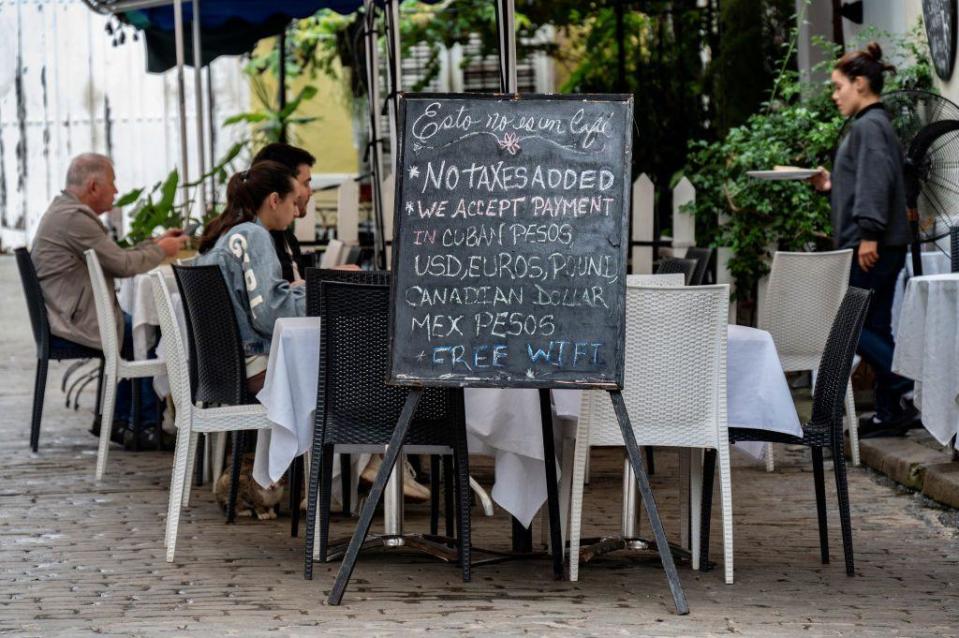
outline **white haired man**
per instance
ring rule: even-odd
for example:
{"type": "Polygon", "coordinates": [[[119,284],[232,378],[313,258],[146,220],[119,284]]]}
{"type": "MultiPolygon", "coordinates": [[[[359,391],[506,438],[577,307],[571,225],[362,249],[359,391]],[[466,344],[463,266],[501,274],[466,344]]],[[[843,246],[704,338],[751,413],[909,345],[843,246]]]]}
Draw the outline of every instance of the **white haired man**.
{"type": "MultiPolygon", "coordinates": [[[[65,188],[51,203],[41,219],[33,243],[31,255],[43,291],[52,337],[99,349],[101,345],[93,295],[84,255],[85,250],[94,248],[102,266],[108,287],[112,289],[114,278],[128,277],[151,270],[166,257],[174,256],[187,240],[180,229],[167,231],[163,236],[146,241],[131,249],[123,249],[114,242],[97,216],[112,210],[116,192],[114,167],[108,156],[92,153],[86,153],[73,158],[68,169],[65,188]]],[[[131,404],[129,386],[118,390],[116,409],[116,421],[128,422],[131,404]]],[[[130,333],[130,317],[122,315],[119,305],[115,304],[121,341],[129,353],[132,348],[130,333]]],[[[146,387],[144,407],[148,409],[153,390],[146,387]]]]}

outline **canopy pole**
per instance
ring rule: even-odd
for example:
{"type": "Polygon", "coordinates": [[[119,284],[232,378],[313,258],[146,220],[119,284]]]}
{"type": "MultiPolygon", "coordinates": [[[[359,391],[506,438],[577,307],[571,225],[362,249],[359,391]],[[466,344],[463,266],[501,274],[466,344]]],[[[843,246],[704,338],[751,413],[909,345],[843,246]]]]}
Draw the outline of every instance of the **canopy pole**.
{"type": "Polygon", "coordinates": [[[364,0],[364,35],[366,58],[366,73],[368,96],[369,124],[369,158],[374,220],[374,262],[379,269],[386,269],[383,235],[384,231],[381,184],[383,170],[381,152],[379,111],[380,104],[379,87],[379,67],[375,26],[375,8],[373,0],[364,0]]]}
{"type": "Polygon", "coordinates": [[[199,220],[203,220],[206,216],[206,192],[203,180],[206,171],[203,93],[201,31],[200,0],[192,0],[193,4],[192,29],[193,57],[197,138],[198,164],[198,184],[199,220]]]}
{"type": "MultiPolygon", "coordinates": [[[[286,60],[286,26],[280,33],[278,39],[278,103],[279,111],[283,111],[287,105],[286,76],[286,70],[285,66],[286,60]]],[[[287,125],[284,121],[279,132],[279,141],[285,143],[288,141],[287,125]]]]}
{"type": "Polygon", "coordinates": [[[387,0],[386,9],[387,45],[389,53],[388,76],[390,94],[388,102],[389,110],[391,169],[391,173],[396,176],[398,152],[398,97],[402,89],[401,45],[399,6],[399,0],[387,0]]]}
{"type": "Polygon", "coordinates": [[[189,200],[187,184],[189,180],[189,169],[187,143],[186,105],[184,71],[184,42],[182,0],[174,0],[174,22],[177,90],[179,138],[180,146],[180,171],[181,203],[186,204],[189,200]]]}
{"type": "Polygon", "coordinates": [[[501,74],[501,91],[512,94],[518,93],[518,85],[516,69],[515,13],[515,7],[514,0],[496,0],[497,16],[497,21],[500,49],[499,53],[501,74]]]}

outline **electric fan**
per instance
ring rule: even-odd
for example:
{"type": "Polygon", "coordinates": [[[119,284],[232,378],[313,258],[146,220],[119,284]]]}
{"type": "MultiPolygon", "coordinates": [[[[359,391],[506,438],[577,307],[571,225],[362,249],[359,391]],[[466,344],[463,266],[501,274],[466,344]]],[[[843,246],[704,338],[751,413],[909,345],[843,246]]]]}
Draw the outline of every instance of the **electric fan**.
{"type": "Polygon", "coordinates": [[[930,243],[945,254],[943,239],[950,238],[951,271],[959,273],[959,107],[948,99],[927,91],[915,90],[899,90],[883,94],[881,98],[903,150],[907,208],[914,239],[912,253],[913,271],[917,276],[922,274],[920,250],[921,244],[930,243]]]}

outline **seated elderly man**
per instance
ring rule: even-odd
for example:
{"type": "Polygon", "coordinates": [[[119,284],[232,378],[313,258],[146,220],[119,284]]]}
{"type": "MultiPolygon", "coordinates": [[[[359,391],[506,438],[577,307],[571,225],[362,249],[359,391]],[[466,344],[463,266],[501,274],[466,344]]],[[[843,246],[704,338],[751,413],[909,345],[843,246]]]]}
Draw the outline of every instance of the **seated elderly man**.
{"type": "MultiPolygon", "coordinates": [[[[174,256],[187,239],[179,229],[169,231],[161,237],[146,241],[131,249],[123,249],[114,242],[97,216],[111,210],[116,192],[114,168],[108,157],[88,152],[73,159],[68,169],[65,189],[54,199],[41,219],[32,246],[31,257],[38,275],[46,304],[52,339],[69,341],[100,349],[101,344],[94,300],[83,251],[93,248],[97,254],[110,288],[115,277],[129,277],[156,267],[164,258],[174,256]]],[[[129,425],[132,405],[129,380],[119,386],[116,405],[114,430],[118,437],[124,436],[121,428],[129,425]]],[[[146,420],[160,418],[156,413],[157,402],[148,378],[143,382],[143,412],[146,420]]],[[[130,317],[126,314],[121,322],[119,304],[114,304],[126,357],[132,356],[130,317]]],[[[93,431],[98,434],[98,422],[93,431]]]]}

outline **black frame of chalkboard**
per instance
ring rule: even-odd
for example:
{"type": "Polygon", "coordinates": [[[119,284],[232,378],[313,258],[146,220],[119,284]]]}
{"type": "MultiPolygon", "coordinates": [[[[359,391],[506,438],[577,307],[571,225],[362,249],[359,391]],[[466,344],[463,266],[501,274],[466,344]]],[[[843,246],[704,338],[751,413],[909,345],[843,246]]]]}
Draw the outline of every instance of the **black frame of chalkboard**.
{"type": "MultiPolygon", "coordinates": [[[[619,390],[623,388],[625,357],[625,298],[621,305],[618,338],[619,346],[611,381],[565,381],[533,379],[511,377],[500,380],[422,377],[424,378],[397,377],[394,372],[395,313],[397,293],[397,277],[391,278],[389,333],[390,349],[388,363],[390,372],[386,382],[392,385],[413,387],[499,388],[619,390]]],[[[404,165],[405,153],[406,116],[407,102],[411,100],[458,99],[474,101],[527,101],[540,100],[586,102],[624,102],[628,104],[627,112],[629,119],[624,147],[624,166],[628,172],[631,166],[633,94],[523,94],[479,93],[399,93],[398,98],[397,125],[397,170],[404,165]]],[[[627,174],[623,180],[623,207],[621,223],[622,240],[620,248],[623,269],[627,262],[630,243],[631,175],[627,174]]],[[[392,243],[391,270],[395,274],[399,266],[400,237],[404,216],[395,214],[392,243]]],[[[396,177],[394,193],[394,211],[398,209],[402,200],[403,179],[396,177]]],[[[625,277],[619,285],[625,297],[625,277]]]]}

